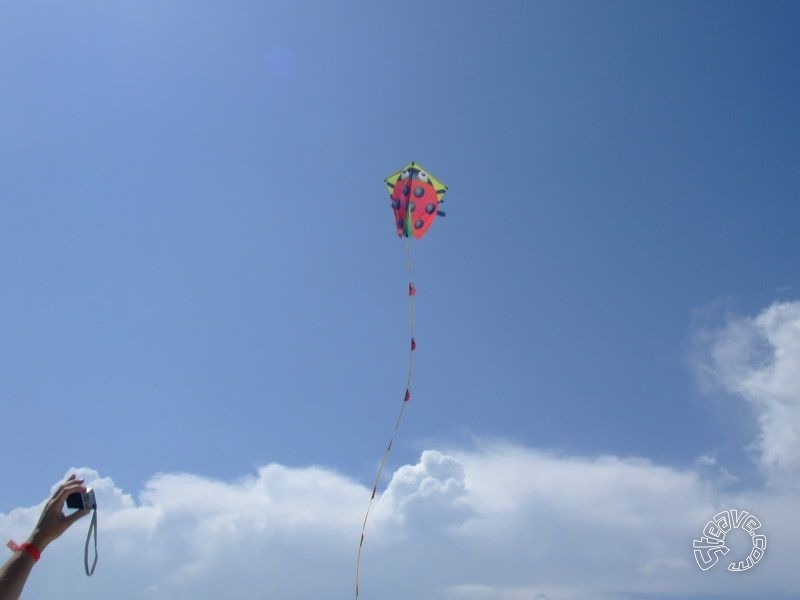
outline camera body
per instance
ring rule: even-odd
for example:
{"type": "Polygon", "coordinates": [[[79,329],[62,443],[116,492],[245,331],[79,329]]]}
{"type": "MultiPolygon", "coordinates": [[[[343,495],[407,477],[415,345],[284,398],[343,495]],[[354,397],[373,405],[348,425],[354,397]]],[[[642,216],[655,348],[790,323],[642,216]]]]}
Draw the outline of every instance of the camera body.
{"type": "Polygon", "coordinates": [[[79,510],[92,509],[97,509],[95,494],[92,488],[87,488],[85,492],[75,492],[69,495],[66,500],[66,507],[79,510]]]}

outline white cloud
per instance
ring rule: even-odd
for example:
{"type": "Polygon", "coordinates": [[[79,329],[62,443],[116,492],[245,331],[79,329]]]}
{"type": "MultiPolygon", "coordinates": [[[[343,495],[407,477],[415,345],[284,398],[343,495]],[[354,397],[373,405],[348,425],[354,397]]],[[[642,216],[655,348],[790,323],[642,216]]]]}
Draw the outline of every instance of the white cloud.
{"type": "Polygon", "coordinates": [[[729,391],[745,399],[751,407],[758,423],[759,435],[757,442],[759,464],[773,486],[797,486],[800,473],[800,302],[775,303],[755,317],[729,317],[723,327],[709,335],[705,335],[707,351],[701,366],[706,375],[710,374],[729,391]]]}
{"type": "MultiPolygon", "coordinates": [[[[796,590],[800,584],[791,558],[800,553],[800,529],[793,520],[798,497],[759,494],[729,496],[704,482],[698,471],[667,468],[639,458],[563,456],[495,441],[469,449],[423,452],[418,464],[399,467],[378,501],[367,534],[362,562],[361,597],[394,600],[421,597],[433,600],[499,600],[625,598],[638,593],[662,597],[735,592],[761,598],[766,585],[775,593],[796,590]],[[725,565],[704,573],[692,562],[691,543],[714,514],[725,508],[747,509],[760,518],[769,541],[766,559],[744,577],[725,571],[725,565]]],[[[136,499],[90,470],[85,475],[98,494],[100,559],[94,578],[83,575],[83,546],[88,520],[82,521],[48,549],[30,579],[27,598],[73,597],[135,599],[300,598],[353,598],[356,543],[370,489],[322,467],[292,468],[272,464],[241,480],[226,482],[189,474],[154,475],[136,499]]],[[[28,507],[0,516],[0,534],[22,538],[38,515],[40,507],[28,507]]]]}
{"type": "MultiPolygon", "coordinates": [[[[770,487],[733,493],[712,449],[685,468],[660,465],[641,457],[564,455],[497,441],[478,443],[474,447],[423,451],[417,464],[400,466],[377,501],[368,527],[361,567],[361,599],[494,600],[575,600],[714,597],[789,597],[800,588],[800,573],[793,562],[800,553],[800,525],[796,516],[800,493],[792,483],[800,470],[800,303],[774,304],[754,318],[733,318],[707,339],[707,368],[728,390],[746,399],[758,416],[761,465],[770,478],[770,487]],[[721,510],[748,510],[761,520],[768,543],[765,558],[752,570],[738,575],[725,570],[728,561],[745,557],[725,556],[713,570],[702,572],[693,561],[692,540],[700,537],[705,523],[721,510]]],[[[355,558],[361,523],[371,489],[325,467],[293,468],[271,464],[238,481],[221,481],[187,473],[154,475],[136,495],[120,490],[112,480],[87,469],[85,475],[98,494],[100,560],[94,578],[83,575],[83,546],[88,520],[84,520],[47,549],[30,580],[25,597],[33,600],[60,597],[135,599],[263,599],[353,598],[355,558]]],[[[41,505],[0,514],[0,535],[22,539],[39,516],[41,505]]]]}

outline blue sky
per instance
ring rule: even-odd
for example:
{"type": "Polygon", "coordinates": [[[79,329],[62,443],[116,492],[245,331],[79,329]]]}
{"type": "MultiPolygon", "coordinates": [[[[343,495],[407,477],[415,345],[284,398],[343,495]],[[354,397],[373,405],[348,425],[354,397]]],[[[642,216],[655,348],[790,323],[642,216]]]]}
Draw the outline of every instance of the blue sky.
{"type": "MultiPolygon", "coordinates": [[[[460,518],[432,500],[426,511],[407,513],[400,491],[432,471],[463,486],[477,515],[489,456],[513,465],[518,455],[558,474],[553,498],[591,499],[561,478],[568,466],[649,465],[640,477],[694,482],[667,492],[702,498],[674,516],[692,536],[725,500],[751,498],[753,512],[772,510],[764,490],[781,490],[774,518],[796,501],[794,450],[800,435],[800,383],[792,373],[797,362],[800,153],[800,8],[796,2],[500,2],[496,3],[146,2],[6,2],[0,8],[0,395],[5,409],[3,515],[35,505],[70,467],[86,467],[118,511],[154,508],[176,474],[237,489],[272,465],[298,477],[312,467],[339,483],[330,505],[342,504],[341,543],[352,555],[374,472],[403,396],[408,338],[405,248],[395,235],[382,178],[414,159],[448,184],[447,215],[413,246],[417,350],[413,396],[383,483],[395,485],[377,512],[370,596],[389,598],[391,549],[425,546],[426,518],[460,518]],[[406,535],[392,547],[393,517],[406,535]]],[[[615,594],[686,594],[699,589],[698,568],[655,585],[589,577],[576,589],[567,558],[552,564],[564,576],[544,585],[526,563],[493,582],[461,581],[454,570],[447,586],[411,560],[429,598],[611,597],[615,594]]],[[[321,557],[333,597],[348,596],[353,555],[339,568],[321,557]]],[[[797,587],[797,576],[772,556],[776,593],[797,587]]],[[[691,559],[677,545],[652,564],[691,559]]],[[[525,510],[514,514],[522,531],[540,536],[525,510]]],[[[559,522],[542,501],[540,520],[559,522]]],[[[325,545],[296,551],[325,556],[325,545]]],[[[165,582],[153,566],[152,590],[165,582]]],[[[488,572],[506,572],[482,557],[488,572]]],[[[84,596],[93,585],[74,580],[84,596]]],[[[192,595],[178,586],[171,597],[192,595]]]]}

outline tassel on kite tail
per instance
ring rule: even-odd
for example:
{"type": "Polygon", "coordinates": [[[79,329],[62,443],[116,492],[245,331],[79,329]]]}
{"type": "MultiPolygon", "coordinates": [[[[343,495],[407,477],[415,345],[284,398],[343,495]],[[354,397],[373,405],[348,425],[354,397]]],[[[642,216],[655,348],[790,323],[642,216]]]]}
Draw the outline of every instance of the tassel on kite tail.
{"type": "Polygon", "coordinates": [[[359,600],[359,588],[360,562],[365,536],[365,530],[374,499],[397,432],[405,411],[406,406],[411,397],[411,386],[413,371],[413,358],[416,347],[416,341],[414,335],[414,321],[413,298],[417,292],[413,282],[412,267],[411,246],[408,238],[406,238],[407,262],[409,281],[408,289],[409,311],[409,322],[410,342],[406,385],[399,412],[387,446],[385,450],[378,470],[362,525],[356,563],[355,598],[359,600]]]}

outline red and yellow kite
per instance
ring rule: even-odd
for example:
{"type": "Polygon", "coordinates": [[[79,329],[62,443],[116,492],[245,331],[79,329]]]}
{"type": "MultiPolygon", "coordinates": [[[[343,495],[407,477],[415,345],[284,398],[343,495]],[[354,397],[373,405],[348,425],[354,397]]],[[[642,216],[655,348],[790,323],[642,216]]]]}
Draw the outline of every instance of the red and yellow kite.
{"type": "Polygon", "coordinates": [[[385,182],[391,199],[391,204],[394,214],[398,237],[412,237],[416,239],[422,238],[431,226],[436,216],[445,216],[438,206],[443,202],[447,187],[443,183],[415,162],[411,162],[400,170],[386,178],[385,182]]]}

